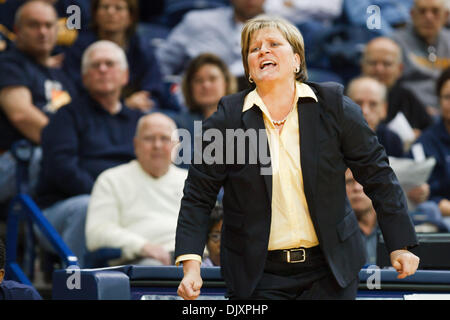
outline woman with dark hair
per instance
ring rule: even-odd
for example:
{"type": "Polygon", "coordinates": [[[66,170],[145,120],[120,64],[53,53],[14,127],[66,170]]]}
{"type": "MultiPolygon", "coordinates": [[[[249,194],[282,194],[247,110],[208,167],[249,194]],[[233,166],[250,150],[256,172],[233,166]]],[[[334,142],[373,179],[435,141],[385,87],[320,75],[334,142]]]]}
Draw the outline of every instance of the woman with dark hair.
{"type": "Polygon", "coordinates": [[[126,53],[129,66],[129,83],[124,89],[122,95],[127,106],[146,112],[156,108],[165,109],[169,108],[176,109],[168,100],[164,93],[163,79],[156,58],[150,45],[136,33],[136,27],[138,22],[139,12],[137,0],[92,0],[91,5],[92,11],[91,26],[87,31],[81,32],[73,46],[69,47],[65,54],[64,68],[77,84],[81,86],[80,68],[83,51],[92,43],[99,40],[110,40],[122,47],[126,53]]]}
{"type": "Polygon", "coordinates": [[[206,53],[198,56],[191,61],[187,68],[182,81],[182,92],[187,110],[177,115],[175,120],[177,123],[178,128],[182,128],[187,129],[193,137],[194,120],[202,121],[207,118],[215,112],[220,99],[224,96],[236,92],[236,79],[230,72],[224,61],[216,55],[210,53],[206,53]]]}
{"type": "MultiPolygon", "coordinates": [[[[237,84],[236,79],[230,72],[224,61],[216,55],[209,53],[205,53],[199,55],[191,61],[186,70],[182,82],[182,91],[186,108],[184,111],[174,116],[178,128],[188,130],[190,138],[191,151],[194,145],[194,129],[195,121],[203,121],[213,114],[216,110],[220,99],[224,96],[236,92],[237,84]]],[[[183,161],[179,166],[184,168],[188,168],[188,161],[184,160],[183,161]]],[[[181,157],[184,159],[184,147],[179,151],[181,157]]]]}

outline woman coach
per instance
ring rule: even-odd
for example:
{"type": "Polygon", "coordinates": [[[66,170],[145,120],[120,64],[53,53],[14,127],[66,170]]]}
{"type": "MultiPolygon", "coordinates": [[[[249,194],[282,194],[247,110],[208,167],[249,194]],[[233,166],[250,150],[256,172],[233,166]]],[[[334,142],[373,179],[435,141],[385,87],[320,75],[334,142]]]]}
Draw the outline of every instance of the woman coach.
{"type": "Polygon", "coordinates": [[[204,122],[203,130],[214,128],[226,136],[226,129],[261,130],[268,136],[259,135],[257,143],[245,142],[246,163],[191,164],[186,182],[178,222],[175,253],[177,264],[183,262],[184,277],[178,288],[178,294],[185,299],[194,299],[199,296],[202,283],[200,275],[200,262],[207,236],[208,217],[215,203],[218,191],[223,185],[224,191],[223,203],[224,213],[221,248],[222,273],[227,287],[227,296],[234,299],[355,299],[357,290],[358,273],[365,260],[364,248],[358,230],[358,223],[346,197],[344,173],[348,166],[372,201],[378,216],[378,221],[390,254],[392,264],[402,277],[414,274],[420,259],[407,250],[418,243],[408,215],[405,199],[383,148],[364,120],[359,107],[342,94],[342,85],[307,83],[307,74],[302,36],[296,28],[285,20],[260,16],[248,21],[243,28],[241,41],[243,62],[247,78],[256,88],[224,97],[219,104],[217,112],[204,122]],[[261,146],[269,144],[271,175],[262,174],[266,164],[262,161],[261,146]],[[253,164],[248,161],[256,149],[259,163],[253,164]]]}

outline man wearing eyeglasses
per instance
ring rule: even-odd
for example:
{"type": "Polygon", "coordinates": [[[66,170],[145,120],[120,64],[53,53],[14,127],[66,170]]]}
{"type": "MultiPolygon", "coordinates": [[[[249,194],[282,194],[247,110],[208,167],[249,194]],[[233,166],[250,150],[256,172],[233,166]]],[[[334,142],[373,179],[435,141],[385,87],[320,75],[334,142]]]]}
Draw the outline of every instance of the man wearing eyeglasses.
{"type": "Polygon", "coordinates": [[[403,51],[405,67],[404,72],[405,86],[413,90],[421,101],[427,106],[427,110],[433,116],[438,116],[440,113],[438,101],[434,91],[434,84],[442,70],[450,66],[450,32],[444,28],[449,13],[444,0],[415,0],[414,5],[411,11],[412,25],[393,34],[393,38],[401,47],[403,51]]]}
{"type": "MultiPolygon", "coordinates": [[[[42,133],[42,166],[37,188],[37,201],[44,214],[79,260],[80,266],[83,266],[86,249],[84,229],[86,213],[91,191],[95,180],[101,172],[112,167],[125,163],[135,158],[133,139],[136,125],[142,113],[128,108],[120,99],[121,91],[128,81],[128,68],[125,54],[119,46],[109,41],[99,41],[87,48],[82,58],[82,75],[87,94],[78,97],[71,103],[57,112],[42,133]]],[[[49,247],[44,240],[44,246],[49,247]]]]}
{"type": "Polygon", "coordinates": [[[416,138],[420,136],[421,132],[433,123],[431,116],[426,112],[426,107],[412,90],[405,88],[401,79],[404,67],[401,49],[396,42],[389,38],[385,37],[376,37],[366,44],[361,61],[361,71],[364,76],[373,77],[385,85],[387,89],[387,100],[388,106],[386,118],[382,121],[388,123],[394,119],[400,111],[402,112],[413,129],[416,138]]]}
{"type": "Polygon", "coordinates": [[[174,121],[160,113],[153,113],[143,117],[139,120],[134,141],[134,145],[137,159],[125,164],[107,170],[100,175],[94,186],[90,201],[86,223],[86,236],[88,249],[95,250],[104,247],[120,248],[122,253],[120,259],[111,262],[111,264],[167,265],[172,264],[178,214],[183,193],[184,182],[187,176],[187,170],[179,168],[171,163],[172,152],[176,145],[177,141],[170,139],[176,128],[174,121]]]}

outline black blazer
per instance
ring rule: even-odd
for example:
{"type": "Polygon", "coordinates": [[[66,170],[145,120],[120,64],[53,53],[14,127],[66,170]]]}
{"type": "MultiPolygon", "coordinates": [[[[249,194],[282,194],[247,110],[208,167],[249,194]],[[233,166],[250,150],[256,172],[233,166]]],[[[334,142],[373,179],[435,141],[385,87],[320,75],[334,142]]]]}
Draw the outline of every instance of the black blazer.
{"type": "MultiPolygon", "coordinates": [[[[365,262],[365,251],[360,234],[358,223],[347,198],[345,184],[345,170],[349,167],[357,181],[363,185],[365,193],[371,198],[389,251],[418,245],[413,226],[407,212],[405,197],[395,175],[389,165],[385,151],[363,118],[360,107],[343,95],[343,86],[331,83],[318,84],[308,83],[315,92],[319,102],[307,98],[299,100],[298,109],[300,140],[300,156],[305,194],[312,219],[322,250],[332,272],[340,286],[345,287],[354,279],[365,262]]],[[[208,219],[220,187],[224,187],[223,205],[224,213],[221,248],[222,274],[229,291],[239,298],[245,298],[250,296],[262,275],[267,253],[271,219],[272,175],[261,175],[261,169],[271,167],[265,157],[257,156],[257,163],[251,162],[252,158],[268,142],[265,135],[265,142],[252,143],[247,140],[245,150],[245,164],[226,164],[226,158],[230,156],[230,144],[216,149],[216,155],[223,155],[223,163],[208,164],[210,159],[205,159],[202,164],[191,164],[185,186],[177,225],[175,256],[192,253],[202,255],[207,238],[208,219]]],[[[242,113],[243,101],[249,90],[238,93],[222,98],[216,112],[203,123],[203,132],[212,128],[218,129],[226,138],[226,129],[260,129],[265,133],[262,111],[256,106],[242,113]]],[[[204,143],[202,150],[196,152],[203,152],[209,143],[204,143]]],[[[235,157],[237,152],[235,143],[234,151],[235,157]]]]}

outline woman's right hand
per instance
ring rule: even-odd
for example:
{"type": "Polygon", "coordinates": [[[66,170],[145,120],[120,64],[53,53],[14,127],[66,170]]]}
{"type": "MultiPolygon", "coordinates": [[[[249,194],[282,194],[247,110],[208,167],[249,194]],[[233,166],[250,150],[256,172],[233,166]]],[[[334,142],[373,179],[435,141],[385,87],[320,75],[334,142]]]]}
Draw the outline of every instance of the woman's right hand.
{"type": "Polygon", "coordinates": [[[187,260],[183,262],[183,268],[184,276],[178,288],[177,292],[179,296],[186,300],[195,300],[200,294],[200,290],[202,286],[203,282],[200,273],[200,262],[195,260],[187,260]]]}

